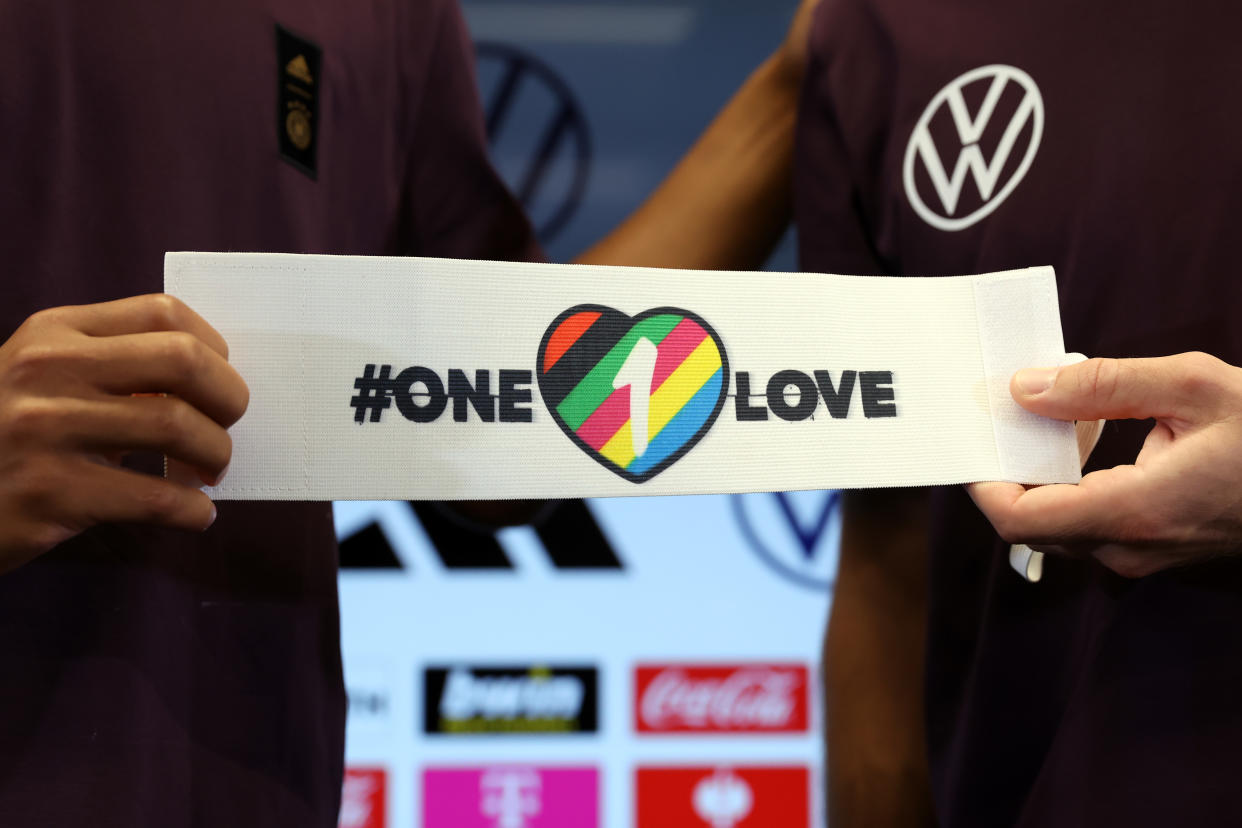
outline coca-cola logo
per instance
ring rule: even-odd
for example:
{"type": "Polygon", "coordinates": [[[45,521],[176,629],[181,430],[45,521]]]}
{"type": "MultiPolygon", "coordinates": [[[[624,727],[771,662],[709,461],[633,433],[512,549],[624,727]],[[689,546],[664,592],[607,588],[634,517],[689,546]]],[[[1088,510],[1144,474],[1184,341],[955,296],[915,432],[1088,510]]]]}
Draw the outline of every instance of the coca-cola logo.
{"type": "Polygon", "coordinates": [[[647,733],[724,732],[805,732],[808,728],[809,691],[808,669],[803,665],[763,664],[734,665],[641,665],[636,668],[636,730],[647,733]]]}

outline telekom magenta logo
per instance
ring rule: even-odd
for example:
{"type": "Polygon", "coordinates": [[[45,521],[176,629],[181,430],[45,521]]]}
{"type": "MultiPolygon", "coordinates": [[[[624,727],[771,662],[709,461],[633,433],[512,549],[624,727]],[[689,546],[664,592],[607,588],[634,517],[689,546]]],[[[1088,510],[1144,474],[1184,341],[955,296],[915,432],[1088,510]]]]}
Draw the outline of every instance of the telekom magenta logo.
{"type": "Polygon", "coordinates": [[[932,99],[916,125],[908,143],[903,166],[903,184],[913,210],[930,225],[944,231],[959,231],[976,223],[995,211],[1021,182],[1035,158],[1043,132],[1044,110],[1042,95],[1032,78],[1019,68],[1005,65],[990,65],[971,70],[952,81],[932,99]],[[959,210],[966,180],[969,175],[982,203],[963,216],[959,210]],[[967,89],[977,84],[984,95],[973,115],[967,101],[967,89]],[[952,136],[934,129],[934,121],[942,120],[946,111],[955,130],[952,136]],[[1015,167],[1009,163],[1012,157],[1021,158],[1015,167]],[[984,146],[991,147],[990,157],[985,156],[984,146]],[[994,129],[989,129],[997,118],[1002,119],[994,129]],[[940,143],[932,136],[938,131],[940,143]]]}
{"type": "Polygon", "coordinates": [[[524,765],[500,765],[491,767],[427,769],[423,777],[424,828],[587,828],[599,826],[599,782],[597,769],[574,767],[547,768],[524,765]]]}
{"type": "Polygon", "coordinates": [[[529,768],[495,768],[485,772],[480,780],[480,814],[494,822],[497,828],[524,828],[542,812],[542,780],[539,771],[529,768]]]}

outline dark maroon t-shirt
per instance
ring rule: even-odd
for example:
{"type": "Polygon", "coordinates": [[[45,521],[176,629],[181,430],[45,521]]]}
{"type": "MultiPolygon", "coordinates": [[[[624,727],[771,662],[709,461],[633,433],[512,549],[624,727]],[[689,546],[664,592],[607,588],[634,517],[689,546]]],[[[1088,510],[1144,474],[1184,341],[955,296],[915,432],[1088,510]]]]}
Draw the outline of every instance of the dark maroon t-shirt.
{"type": "MultiPolygon", "coordinates": [[[[1196,0],[1176,6],[1154,0],[984,2],[980,0],[824,0],[814,23],[797,150],[797,217],[804,270],[942,276],[1048,264],[1056,266],[1067,348],[1094,356],[1152,356],[1197,349],[1242,363],[1242,293],[1235,228],[1242,213],[1242,54],[1237,41],[1242,12],[1231,0],[1196,0]]],[[[1236,779],[1242,751],[1242,566],[1236,558],[1128,582],[1090,561],[1048,560],[1043,583],[1028,585],[1007,567],[1006,550],[959,487],[935,492],[926,710],[933,782],[942,826],[1242,825],[1242,790],[1236,779]]],[[[1092,461],[1094,468],[1132,461],[1151,423],[1110,423],[1092,461]]]]}
{"type": "MultiPolygon", "coordinates": [[[[40,308],[160,291],[166,250],[242,250],[525,259],[537,254],[527,223],[488,163],[472,73],[473,53],[453,0],[204,0],[89,3],[43,0],[0,4],[0,340],[40,308]],[[284,139],[293,164],[281,155],[291,94],[303,99],[302,120],[284,139]],[[293,57],[277,55],[279,24],[301,40],[293,57]]],[[[334,826],[340,790],[344,713],[336,598],[336,553],[328,504],[222,504],[217,524],[203,536],[112,526],[95,529],[0,579],[0,824],[19,826],[334,826]]]]}

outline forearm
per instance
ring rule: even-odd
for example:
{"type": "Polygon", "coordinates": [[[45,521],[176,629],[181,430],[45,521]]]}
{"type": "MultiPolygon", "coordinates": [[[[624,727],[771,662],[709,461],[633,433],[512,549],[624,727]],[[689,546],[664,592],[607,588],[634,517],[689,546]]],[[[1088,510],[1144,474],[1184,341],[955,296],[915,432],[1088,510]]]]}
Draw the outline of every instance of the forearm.
{"type": "Polygon", "coordinates": [[[707,269],[755,269],[761,265],[780,238],[790,219],[793,143],[800,75],[775,56],[757,68],[652,196],[615,230],[577,259],[581,263],[707,269]]]}
{"type": "Polygon", "coordinates": [[[923,677],[926,621],[927,495],[921,490],[852,493],[846,497],[840,562],[824,654],[828,772],[829,824],[841,828],[864,826],[917,826],[933,824],[923,724],[923,677]]]}

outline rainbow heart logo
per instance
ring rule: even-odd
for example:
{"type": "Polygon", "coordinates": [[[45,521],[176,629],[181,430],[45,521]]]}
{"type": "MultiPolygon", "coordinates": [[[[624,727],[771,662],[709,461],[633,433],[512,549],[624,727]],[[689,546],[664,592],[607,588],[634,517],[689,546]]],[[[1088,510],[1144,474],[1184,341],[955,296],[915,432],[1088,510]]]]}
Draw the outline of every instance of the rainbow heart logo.
{"type": "Polygon", "coordinates": [[[683,456],[707,433],[722,408],[727,394],[729,373],[725,350],[717,333],[696,314],[677,308],[656,308],[631,317],[606,306],[578,305],[560,314],[544,334],[538,357],[538,384],[546,407],[562,429],[585,453],[622,477],[637,483],[650,479],[683,456]]]}

